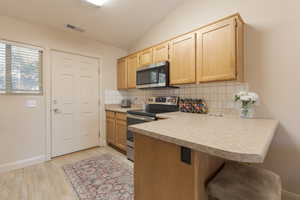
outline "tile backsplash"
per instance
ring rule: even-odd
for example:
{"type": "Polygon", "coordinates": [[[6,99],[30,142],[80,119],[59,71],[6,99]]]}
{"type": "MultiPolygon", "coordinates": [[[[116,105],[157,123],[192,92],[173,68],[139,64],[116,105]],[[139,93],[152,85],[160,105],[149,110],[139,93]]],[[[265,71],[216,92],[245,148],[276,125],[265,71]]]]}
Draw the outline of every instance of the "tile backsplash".
{"type": "Polygon", "coordinates": [[[128,94],[127,95],[128,91],[124,92],[126,91],[110,90],[105,90],[105,95],[104,93],[105,99],[105,104],[120,104],[122,99],[127,98],[128,94]]]}
{"type": "Polygon", "coordinates": [[[214,113],[236,113],[237,111],[236,107],[233,101],[233,97],[237,92],[242,91],[248,91],[248,83],[230,82],[219,82],[217,83],[207,83],[196,85],[183,85],[176,89],[170,89],[148,90],[144,90],[132,89],[127,91],[107,90],[105,92],[105,104],[119,104],[123,98],[127,98],[132,100],[133,104],[143,104],[146,98],[150,96],[178,96],[182,98],[199,98],[204,99],[207,103],[209,108],[209,112],[214,113]]]}

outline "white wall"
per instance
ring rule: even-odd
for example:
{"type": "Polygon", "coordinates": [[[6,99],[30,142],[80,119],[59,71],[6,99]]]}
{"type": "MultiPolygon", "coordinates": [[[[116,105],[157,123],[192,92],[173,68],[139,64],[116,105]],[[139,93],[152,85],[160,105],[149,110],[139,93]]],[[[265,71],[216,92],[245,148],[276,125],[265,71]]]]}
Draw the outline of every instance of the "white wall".
{"type": "Polygon", "coordinates": [[[299,77],[300,69],[300,41],[299,37],[300,29],[300,14],[299,9],[300,5],[300,1],[294,0],[228,0],[224,1],[218,0],[187,0],[184,4],[180,6],[172,12],[160,23],[155,26],[138,41],[131,51],[137,50],[160,42],[169,38],[196,28],[223,17],[239,12],[247,24],[245,43],[245,58],[246,78],[251,90],[258,92],[261,97],[261,105],[259,108],[261,116],[270,117],[280,120],[280,126],[264,165],[265,167],[274,171],[281,175],[285,189],[300,194],[300,127],[299,123],[300,105],[300,91],[299,93],[300,81],[299,77]]]}
{"type": "Polygon", "coordinates": [[[49,120],[49,113],[46,109],[47,102],[50,103],[50,49],[56,49],[88,56],[101,57],[102,66],[102,70],[101,74],[102,78],[101,89],[116,89],[116,59],[127,54],[124,50],[110,46],[66,32],[59,31],[42,25],[36,25],[15,19],[1,16],[0,19],[0,39],[4,39],[22,42],[43,47],[45,49],[44,58],[44,80],[45,94],[42,96],[14,96],[0,95],[0,169],[10,163],[45,155],[46,151],[46,120],[49,120]],[[25,99],[36,99],[38,104],[37,108],[25,108],[25,99]]]}

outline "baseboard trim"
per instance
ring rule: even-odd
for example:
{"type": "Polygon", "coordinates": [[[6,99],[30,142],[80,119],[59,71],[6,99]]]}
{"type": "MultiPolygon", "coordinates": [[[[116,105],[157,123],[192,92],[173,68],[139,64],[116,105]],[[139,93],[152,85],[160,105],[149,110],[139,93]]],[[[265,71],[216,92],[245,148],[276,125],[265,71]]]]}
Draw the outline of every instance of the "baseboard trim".
{"type": "Polygon", "coordinates": [[[38,156],[31,158],[23,160],[21,160],[14,162],[0,165],[0,173],[3,173],[18,169],[26,167],[32,165],[41,163],[45,161],[45,155],[40,155],[42,156],[38,156]]]}
{"type": "Polygon", "coordinates": [[[282,196],[283,198],[281,199],[286,200],[300,200],[300,195],[286,191],[287,190],[283,190],[282,192],[282,196]]]}

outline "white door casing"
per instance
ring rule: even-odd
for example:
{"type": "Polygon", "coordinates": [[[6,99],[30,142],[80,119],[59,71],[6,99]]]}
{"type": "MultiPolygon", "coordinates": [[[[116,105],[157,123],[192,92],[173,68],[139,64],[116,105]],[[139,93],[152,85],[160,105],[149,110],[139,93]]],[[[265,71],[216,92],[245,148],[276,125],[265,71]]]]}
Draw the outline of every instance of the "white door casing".
{"type": "Polygon", "coordinates": [[[99,65],[97,59],[55,51],[52,51],[52,116],[52,133],[51,156],[54,157],[85,149],[99,145],[99,92],[99,65]]]}

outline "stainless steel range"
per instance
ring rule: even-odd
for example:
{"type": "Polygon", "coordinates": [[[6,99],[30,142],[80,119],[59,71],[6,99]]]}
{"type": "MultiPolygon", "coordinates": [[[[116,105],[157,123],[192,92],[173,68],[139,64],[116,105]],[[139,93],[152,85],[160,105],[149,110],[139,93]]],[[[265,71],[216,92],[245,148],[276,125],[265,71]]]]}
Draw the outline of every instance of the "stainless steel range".
{"type": "MultiPolygon", "coordinates": [[[[147,99],[147,102],[145,110],[132,110],[127,112],[127,124],[128,126],[136,124],[144,123],[153,121],[158,120],[157,115],[157,114],[171,112],[175,112],[179,110],[178,105],[178,97],[151,97],[147,99]]],[[[134,161],[134,133],[128,130],[127,131],[127,158],[132,161],[134,161]]]]}

